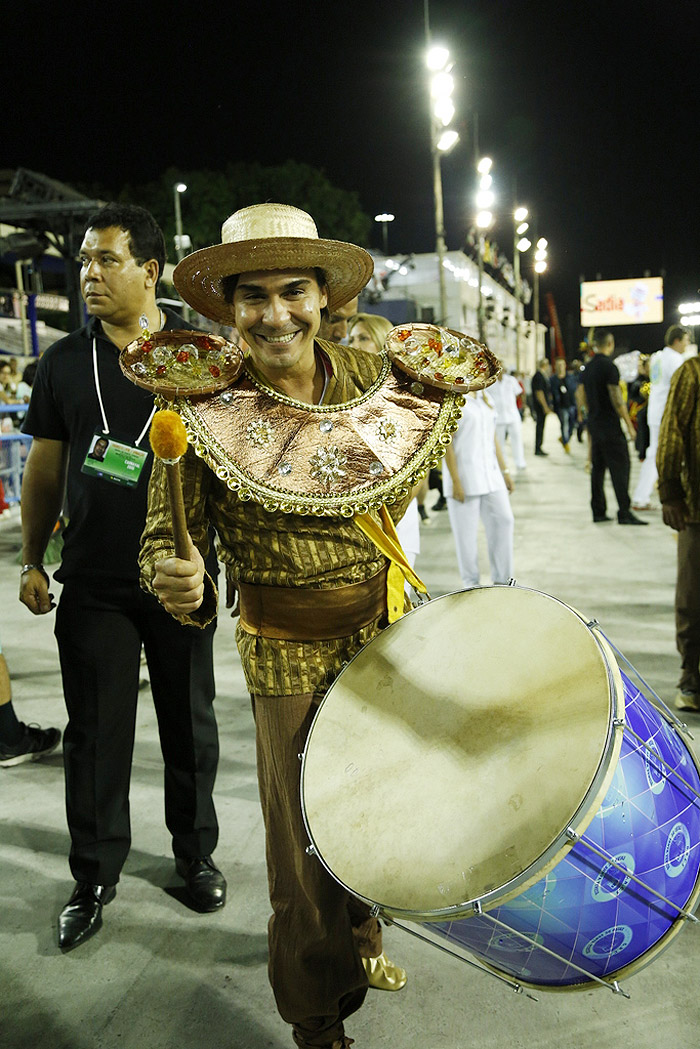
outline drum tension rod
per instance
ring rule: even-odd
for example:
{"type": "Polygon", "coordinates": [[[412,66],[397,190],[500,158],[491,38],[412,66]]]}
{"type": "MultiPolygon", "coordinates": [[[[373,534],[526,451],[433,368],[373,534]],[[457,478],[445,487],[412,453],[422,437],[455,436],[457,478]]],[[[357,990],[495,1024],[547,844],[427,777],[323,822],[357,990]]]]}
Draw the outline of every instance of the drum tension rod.
{"type": "Polygon", "coordinates": [[[660,754],[651,747],[643,738],[630,728],[628,731],[640,745],[640,747],[645,749],[651,757],[667,771],[670,777],[674,777],[682,783],[693,796],[691,800],[695,803],[700,800],[700,793],[679,773],[677,768],[674,768],[663,759],[660,754]]]}
{"type": "Polygon", "coordinates": [[[576,833],[570,826],[566,832],[567,838],[574,843],[578,843],[584,846],[590,851],[624,874],[628,879],[633,881],[644,889],[676,911],[680,917],[697,924],[699,920],[695,915],[679,906],[669,899],[655,890],[626,867],[614,859],[611,854],[589,842],[585,837],[576,833]]]}
{"type": "Polygon", "coordinates": [[[651,704],[661,713],[665,720],[691,739],[695,738],[685,722],[681,721],[662,699],[649,683],[643,678],[637,669],[615,645],[601,628],[600,633],[629,670],[653,699],[651,704]]]}
{"type": "Polygon", "coordinates": [[[504,983],[517,994],[523,994],[532,1001],[539,1003],[539,999],[529,992],[519,983],[466,957],[462,954],[402,923],[385,916],[385,921],[427,944],[432,946],[484,974],[504,983]]]}
{"type": "MultiPolygon", "coordinates": [[[[601,978],[574,963],[570,958],[566,958],[541,944],[529,936],[494,917],[491,913],[482,911],[481,904],[478,900],[473,902],[474,912],[488,921],[523,940],[533,948],[542,952],[556,959],[563,964],[582,974],[589,980],[609,989],[615,994],[619,994],[630,1000],[630,995],[620,987],[617,981],[608,981],[601,978]]],[[[576,834],[570,827],[566,833],[576,834]]]]}

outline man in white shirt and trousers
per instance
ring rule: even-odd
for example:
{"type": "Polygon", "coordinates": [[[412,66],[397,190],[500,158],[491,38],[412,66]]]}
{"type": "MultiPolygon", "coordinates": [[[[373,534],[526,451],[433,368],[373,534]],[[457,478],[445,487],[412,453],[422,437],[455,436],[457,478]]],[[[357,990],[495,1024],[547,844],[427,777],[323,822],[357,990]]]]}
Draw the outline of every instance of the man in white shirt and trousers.
{"type": "Polygon", "coordinates": [[[664,348],[651,356],[649,373],[651,384],[647,412],[647,418],[650,434],[650,443],[643,462],[632,498],[632,510],[642,511],[652,509],[651,496],[658,476],[656,464],[656,460],[660,427],[672,378],[676,371],[684,361],[684,353],[690,341],[690,335],[687,329],[679,325],[672,325],[666,332],[664,348]]]}

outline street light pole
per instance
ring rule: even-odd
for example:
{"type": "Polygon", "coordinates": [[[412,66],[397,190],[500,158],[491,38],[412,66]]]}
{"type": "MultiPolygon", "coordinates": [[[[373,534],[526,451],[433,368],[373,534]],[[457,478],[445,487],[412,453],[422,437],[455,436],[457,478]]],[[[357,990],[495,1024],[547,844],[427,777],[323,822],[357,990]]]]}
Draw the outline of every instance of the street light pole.
{"type": "Polygon", "coordinates": [[[539,316],[540,312],[539,307],[539,276],[547,269],[547,247],[548,243],[546,239],[542,237],[535,240],[536,246],[534,269],[534,290],[533,317],[535,324],[535,338],[537,344],[537,327],[539,323],[539,316]]]}
{"type": "Polygon", "coordinates": [[[433,191],[438,269],[439,310],[438,323],[444,324],[447,320],[447,294],[444,261],[446,251],[443,196],[440,157],[451,150],[459,140],[459,134],[448,126],[454,117],[454,106],[451,97],[455,85],[451,73],[452,66],[448,49],[440,46],[431,46],[428,16],[428,5],[426,0],[425,7],[426,42],[428,49],[426,56],[426,64],[431,73],[430,88],[431,105],[430,118],[430,141],[433,171],[433,191]]]}
{"type": "Polygon", "coordinates": [[[521,327],[523,310],[522,305],[522,295],[520,253],[524,250],[522,238],[528,227],[526,221],[529,211],[524,207],[517,207],[513,212],[514,226],[513,254],[515,305],[516,337],[516,371],[521,372],[521,327]]]}
{"type": "Polygon", "coordinates": [[[490,209],[494,203],[495,197],[491,189],[492,181],[491,169],[493,161],[488,157],[482,157],[477,164],[477,171],[479,175],[479,188],[476,194],[476,204],[478,209],[475,220],[479,232],[478,241],[478,297],[477,316],[479,341],[483,343],[486,337],[483,293],[482,289],[484,266],[485,232],[493,223],[494,216],[490,209]]]}
{"type": "Polygon", "coordinates": [[[180,197],[182,193],[186,192],[187,186],[182,182],[178,182],[173,187],[176,234],[175,237],[175,247],[177,262],[181,261],[184,256],[182,219],[180,197]]]}
{"type": "Polygon", "coordinates": [[[393,214],[387,213],[383,213],[375,216],[375,222],[382,224],[382,238],[384,255],[388,256],[388,223],[394,221],[395,217],[393,214]]]}
{"type": "Polygon", "coordinates": [[[434,141],[435,135],[433,130],[433,187],[436,234],[436,249],[438,261],[439,304],[440,314],[438,324],[445,324],[447,317],[447,295],[444,262],[446,247],[444,225],[444,214],[440,160],[440,156],[434,141]]]}

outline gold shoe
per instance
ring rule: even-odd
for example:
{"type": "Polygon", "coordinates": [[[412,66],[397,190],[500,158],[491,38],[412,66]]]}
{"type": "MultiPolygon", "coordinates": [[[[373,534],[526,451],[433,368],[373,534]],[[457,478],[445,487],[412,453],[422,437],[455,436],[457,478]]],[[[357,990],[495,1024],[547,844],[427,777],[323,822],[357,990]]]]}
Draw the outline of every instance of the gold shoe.
{"type": "Polygon", "coordinates": [[[405,970],[396,965],[387,958],[386,954],[382,953],[379,957],[371,958],[362,958],[363,965],[367,974],[370,987],[377,989],[389,991],[398,991],[407,983],[407,974],[405,970]]]}

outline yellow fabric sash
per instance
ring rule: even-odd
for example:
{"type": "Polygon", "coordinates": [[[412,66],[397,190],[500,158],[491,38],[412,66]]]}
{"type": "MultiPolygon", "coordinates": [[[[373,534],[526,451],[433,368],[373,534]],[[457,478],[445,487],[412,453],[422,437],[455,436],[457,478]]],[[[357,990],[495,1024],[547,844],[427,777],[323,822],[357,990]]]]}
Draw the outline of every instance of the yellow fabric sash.
{"type": "Polygon", "coordinates": [[[353,520],[360,529],[390,561],[387,576],[387,607],[389,624],[397,620],[404,614],[404,578],[418,592],[429,597],[427,587],[411,567],[401,546],[394,523],[384,505],[379,511],[381,526],[369,513],[355,514],[353,520]]]}

